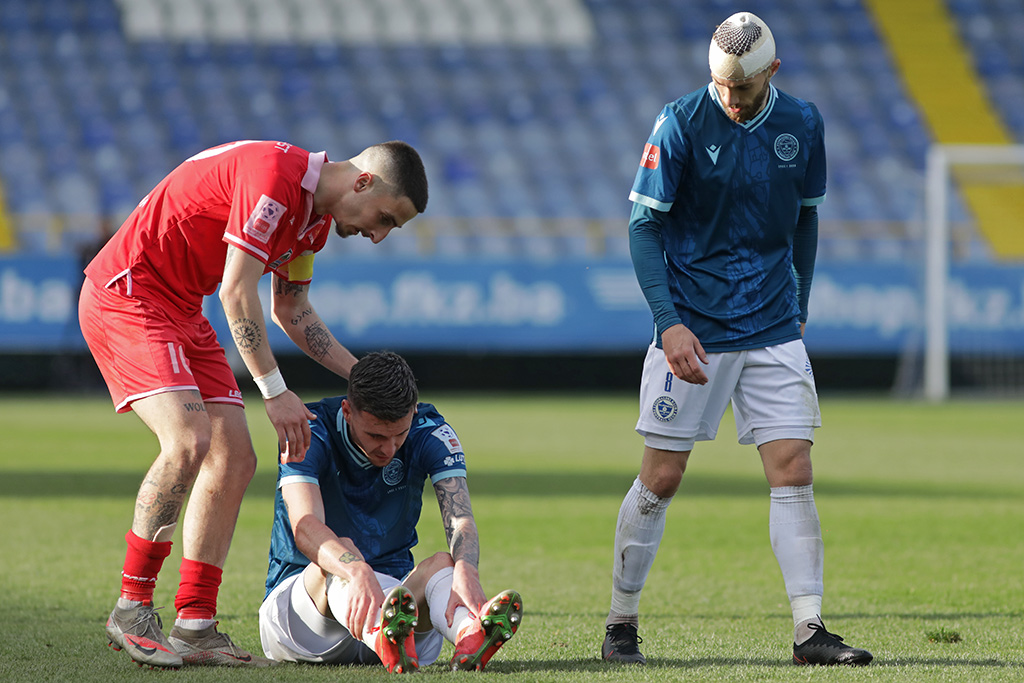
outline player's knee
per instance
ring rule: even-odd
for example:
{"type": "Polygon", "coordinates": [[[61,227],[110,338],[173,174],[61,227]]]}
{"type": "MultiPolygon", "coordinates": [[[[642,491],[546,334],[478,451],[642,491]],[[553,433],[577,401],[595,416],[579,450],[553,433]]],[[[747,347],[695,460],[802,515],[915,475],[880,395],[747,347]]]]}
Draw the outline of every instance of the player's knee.
{"type": "Polygon", "coordinates": [[[449,553],[443,551],[434,554],[417,564],[404,582],[405,586],[417,596],[418,601],[422,602],[421,610],[427,607],[425,600],[426,588],[430,582],[438,573],[454,567],[454,561],[449,553]]]}
{"type": "Polygon", "coordinates": [[[644,483],[652,493],[660,498],[668,498],[674,496],[681,484],[682,472],[677,473],[669,473],[664,476],[656,477],[648,484],[644,483]]]}
{"type": "Polygon", "coordinates": [[[426,574],[431,575],[447,567],[454,567],[455,562],[452,557],[448,552],[440,551],[429,557],[419,564],[424,568],[426,574]]]}
{"type": "Polygon", "coordinates": [[[680,486],[685,467],[683,461],[664,461],[654,466],[645,468],[641,476],[641,482],[656,496],[665,498],[674,496],[680,486]]]}
{"type": "Polygon", "coordinates": [[[216,479],[225,493],[244,494],[256,472],[256,455],[250,450],[230,450],[224,453],[215,445],[211,450],[203,464],[203,469],[216,479]]]}
{"type": "Polygon", "coordinates": [[[252,449],[245,449],[232,453],[230,469],[233,475],[243,479],[248,483],[255,474],[257,466],[257,457],[255,453],[252,449]]]}
{"type": "Polygon", "coordinates": [[[194,472],[198,471],[211,447],[211,433],[207,430],[197,429],[177,434],[172,438],[162,441],[161,451],[163,455],[177,462],[182,469],[194,472]]]}
{"type": "Polygon", "coordinates": [[[771,486],[799,486],[808,485],[813,482],[813,469],[810,452],[810,442],[799,440],[791,439],[764,443],[759,448],[761,453],[766,475],[771,486]]]}
{"type": "Polygon", "coordinates": [[[652,493],[659,497],[665,498],[673,496],[679,488],[688,459],[689,452],[666,451],[646,446],[641,466],[640,480],[652,493]]]}

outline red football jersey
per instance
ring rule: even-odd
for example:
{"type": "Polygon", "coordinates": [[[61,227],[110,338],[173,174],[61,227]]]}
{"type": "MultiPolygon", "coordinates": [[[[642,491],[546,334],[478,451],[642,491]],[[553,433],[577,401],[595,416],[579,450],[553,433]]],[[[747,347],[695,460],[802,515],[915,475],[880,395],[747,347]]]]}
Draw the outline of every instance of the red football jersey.
{"type": "Polygon", "coordinates": [[[312,254],[322,249],[329,234],[332,216],[312,213],[313,194],[326,158],[325,152],[313,153],[280,141],[239,141],[208,149],[188,159],[162,180],[143,200],[85,270],[87,276],[103,288],[124,276],[129,295],[165,301],[189,316],[201,310],[203,297],[213,293],[223,277],[228,243],[242,249],[266,264],[266,271],[301,284],[309,283],[309,268],[296,269],[304,272],[290,276],[287,264],[302,254],[312,254]]]}

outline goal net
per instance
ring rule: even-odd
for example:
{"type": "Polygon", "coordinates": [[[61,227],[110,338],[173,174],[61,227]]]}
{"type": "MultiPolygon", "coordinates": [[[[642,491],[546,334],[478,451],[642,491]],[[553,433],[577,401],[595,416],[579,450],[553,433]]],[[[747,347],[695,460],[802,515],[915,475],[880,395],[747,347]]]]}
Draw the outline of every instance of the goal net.
{"type": "Polygon", "coordinates": [[[927,159],[925,197],[924,347],[923,394],[930,401],[943,401],[954,391],[1024,395],[1024,210],[1024,145],[938,145],[931,147],[927,159]],[[988,253],[979,255],[964,247],[963,235],[985,233],[988,253]],[[974,211],[957,213],[964,217],[953,220],[955,201],[967,196],[974,211]],[[982,220],[989,221],[989,230],[982,230],[982,220]],[[979,206],[987,213],[979,216],[979,206]]]}

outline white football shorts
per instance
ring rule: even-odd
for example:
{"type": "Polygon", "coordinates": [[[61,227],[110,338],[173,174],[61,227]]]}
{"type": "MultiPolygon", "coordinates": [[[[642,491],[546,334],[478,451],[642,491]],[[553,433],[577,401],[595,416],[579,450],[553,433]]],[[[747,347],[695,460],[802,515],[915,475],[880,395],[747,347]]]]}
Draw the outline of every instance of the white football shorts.
{"type": "Polygon", "coordinates": [[[645,445],[657,449],[682,452],[692,450],[696,442],[714,440],[728,404],[732,402],[739,443],[758,445],[780,439],[801,439],[813,442],[814,429],[822,425],[811,364],[801,339],[770,347],[734,352],[708,353],[709,365],[701,365],[710,380],[704,385],[690,384],[674,376],[668,366],[663,350],[651,344],[645,359],[640,392],[640,414],[635,430],[645,438],[645,445]]]}
{"type": "MultiPolygon", "coordinates": [[[[380,664],[376,654],[359,639],[355,638],[339,622],[320,613],[304,588],[301,572],[281,582],[266,598],[259,609],[259,623],[261,643],[266,656],[277,661],[334,664],[380,664]]],[[[438,630],[415,632],[416,651],[420,668],[434,663],[440,655],[445,638],[438,630]]],[[[397,578],[381,573],[375,573],[385,594],[401,583],[397,578]]]]}

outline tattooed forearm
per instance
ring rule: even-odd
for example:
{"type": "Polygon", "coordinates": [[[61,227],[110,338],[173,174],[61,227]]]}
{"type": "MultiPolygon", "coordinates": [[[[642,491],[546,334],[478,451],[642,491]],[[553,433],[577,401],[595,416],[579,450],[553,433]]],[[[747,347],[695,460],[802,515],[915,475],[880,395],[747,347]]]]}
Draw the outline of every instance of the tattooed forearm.
{"type": "Polygon", "coordinates": [[[230,328],[232,336],[240,353],[245,354],[251,354],[256,352],[260,347],[262,343],[262,336],[259,325],[256,321],[246,318],[240,318],[231,322],[230,328]]]}
{"type": "Polygon", "coordinates": [[[449,547],[455,560],[464,560],[476,566],[479,562],[479,543],[473,518],[468,489],[464,478],[452,477],[440,481],[434,486],[449,547]]]}
{"type": "Polygon", "coordinates": [[[347,551],[341,555],[338,559],[340,563],[348,564],[362,561],[362,559],[355,554],[347,551]]]}
{"type": "Polygon", "coordinates": [[[478,538],[474,535],[462,531],[457,533],[451,547],[451,552],[452,556],[455,561],[463,560],[474,566],[479,566],[479,560],[480,554],[478,538]]]}
{"type": "Polygon", "coordinates": [[[322,359],[329,354],[333,344],[331,336],[324,326],[321,323],[317,322],[306,327],[304,331],[306,340],[311,356],[316,359],[322,359]]]}
{"type": "Polygon", "coordinates": [[[454,518],[465,516],[472,517],[472,510],[467,486],[464,477],[449,477],[439,481],[435,486],[435,492],[437,496],[442,517],[446,525],[454,518]]]}

